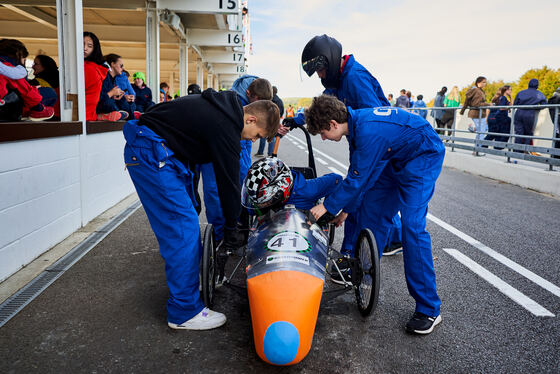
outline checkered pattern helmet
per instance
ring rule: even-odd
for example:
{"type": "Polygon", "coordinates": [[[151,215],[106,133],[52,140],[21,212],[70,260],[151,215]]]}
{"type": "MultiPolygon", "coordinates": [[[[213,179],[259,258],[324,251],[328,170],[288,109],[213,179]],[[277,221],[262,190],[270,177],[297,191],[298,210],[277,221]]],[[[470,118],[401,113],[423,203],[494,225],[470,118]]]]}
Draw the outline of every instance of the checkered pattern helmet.
{"type": "Polygon", "coordinates": [[[248,172],[242,187],[242,205],[248,208],[257,208],[261,209],[285,203],[289,198],[293,184],[293,177],[289,168],[283,161],[276,157],[267,157],[253,163],[248,172]]]}

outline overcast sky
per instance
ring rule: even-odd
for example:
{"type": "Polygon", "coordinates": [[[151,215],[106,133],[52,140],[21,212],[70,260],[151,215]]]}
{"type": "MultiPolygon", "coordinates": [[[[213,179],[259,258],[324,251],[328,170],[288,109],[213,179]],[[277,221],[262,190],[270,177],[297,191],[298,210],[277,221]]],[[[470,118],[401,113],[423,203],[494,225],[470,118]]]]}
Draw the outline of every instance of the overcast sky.
{"type": "Polygon", "coordinates": [[[323,88],[317,75],[301,80],[299,66],[303,47],[315,35],[326,34],[337,39],[343,45],[343,54],[351,54],[377,78],[386,93],[397,95],[401,87],[411,90],[414,95],[423,94],[426,102],[432,99],[442,85],[464,87],[481,74],[492,80],[516,81],[527,69],[545,66],[556,69],[560,68],[560,0],[480,0],[458,1],[428,0],[371,0],[367,1],[349,0],[289,0],[283,1],[249,0],[253,54],[249,59],[249,72],[268,79],[279,88],[279,97],[309,97],[321,93],[323,88]]]}

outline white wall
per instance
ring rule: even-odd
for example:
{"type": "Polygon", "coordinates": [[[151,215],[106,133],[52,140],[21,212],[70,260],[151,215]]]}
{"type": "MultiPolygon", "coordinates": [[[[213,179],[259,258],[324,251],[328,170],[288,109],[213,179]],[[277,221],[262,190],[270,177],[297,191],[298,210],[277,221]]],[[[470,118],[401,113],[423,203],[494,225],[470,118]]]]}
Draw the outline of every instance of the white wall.
{"type": "Polygon", "coordinates": [[[83,139],[86,161],[82,163],[80,159],[80,136],[71,136],[13,142],[0,143],[0,282],[8,277],[104,211],[114,205],[128,195],[134,190],[124,166],[122,155],[124,142],[121,131],[87,135],[83,139]],[[86,165],[85,173],[81,173],[80,165],[86,165]],[[81,175],[85,175],[85,181],[80,181],[81,175]]]}

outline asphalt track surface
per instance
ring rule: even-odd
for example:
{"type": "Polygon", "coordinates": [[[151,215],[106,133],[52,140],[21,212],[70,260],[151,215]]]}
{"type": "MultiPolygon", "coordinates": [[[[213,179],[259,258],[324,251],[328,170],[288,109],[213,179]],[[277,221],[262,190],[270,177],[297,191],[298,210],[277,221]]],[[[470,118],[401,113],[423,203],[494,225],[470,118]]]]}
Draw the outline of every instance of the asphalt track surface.
{"type": "MultiPolygon", "coordinates": [[[[310,353],[300,364],[287,368],[271,367],[260,360],[254,351],[248,302],[244,293],[231,287],[217,290],[215,309],[225,313],[229,320],[223,328],[204,332],[174,331],[166,327],[165,304],[167,297],[163,265],[157,243],[142,209],[137,211],[0,330],[0,373],[58,373],[75,372],[98,373],[172,373],[213,372],[217,373],[288,372],[317,373],[479,373],[560,373],[560,236],[558,228],[560,201],[528,190],[445,168],[440,176],[431,206],[427,229],[432,237],[434,260],[442,306],[443,322],[428,336],[408,335],[403,328],[414,309],[414,301],[407,293],[401,255],[382,258],[380,302],[374,313],[365,319],[359,315],[353,293],[322,303],[310,353]]],[[[322,142],[314,137],[318,173],[344,172],[348,162],[347,143],[322,142]]],[[[281,141],[279,155],[290,165],[305,165],[307,158],[300,134],[292,133],[281,141]]],[[[334,245],[340,245],[342,230],[338,230],[334,245]]],[[[242,285],[243,276],[234,279],[242,285]]]]}

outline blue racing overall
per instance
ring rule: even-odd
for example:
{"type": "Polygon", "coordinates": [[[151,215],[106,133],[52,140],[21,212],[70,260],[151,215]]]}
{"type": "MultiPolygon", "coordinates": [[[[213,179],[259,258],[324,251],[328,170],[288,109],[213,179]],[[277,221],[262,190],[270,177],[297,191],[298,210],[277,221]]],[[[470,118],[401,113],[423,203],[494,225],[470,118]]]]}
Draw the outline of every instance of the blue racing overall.
{"type": "Polygon", "coordinates": [[[174,156],[166,141],[146,126],[138,126],[138,120],[131,120],[124,125],[123,131],[126,142],[124,153],[124,158],[127,168],[159,244],[161,255],[165,261],[166,278],[169,289],[169,298],[167,304],[168,321],[179,325],[198,314],[204,307],[199,290],[199,262],[201,247],[198,216],[195,210],[195,201],[192,180],[192,173],[179,161],[174,156]]]}
{"type": "Polygon", "coordinates": [[[375,236],[378,248],[382,248],[387,242],[387,237],[396,213],[401,211],[403,252],[406,279],[409,292],[416,301],[416,311],[429,316],[439,316],[441,303],[437,294],[430,235],[425,228],[429,202],[434,192],[435,184],[441,170],[445,151],[443,143],[428,122],[421,117],[396,108],[382,108],[353,110],[348,107],[348,140],[350,147],[350,163],[348,174],[337,190],[325,199],[324,206],[332,214],[336,214],[341,210],[356,215],[358,223],[358,231],[364,228],[369,228],[375,236]]]}

